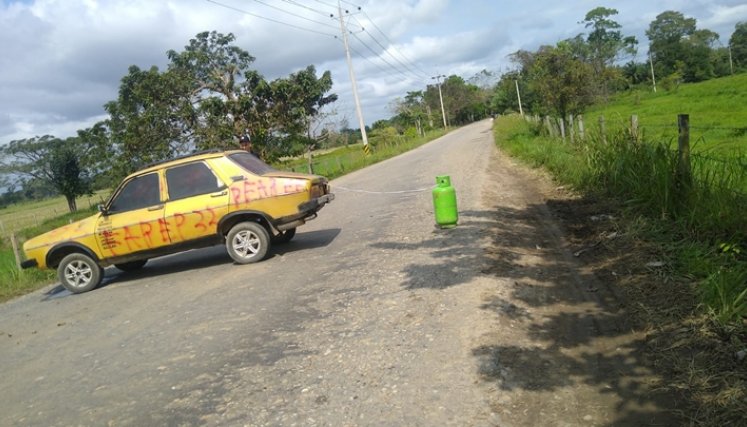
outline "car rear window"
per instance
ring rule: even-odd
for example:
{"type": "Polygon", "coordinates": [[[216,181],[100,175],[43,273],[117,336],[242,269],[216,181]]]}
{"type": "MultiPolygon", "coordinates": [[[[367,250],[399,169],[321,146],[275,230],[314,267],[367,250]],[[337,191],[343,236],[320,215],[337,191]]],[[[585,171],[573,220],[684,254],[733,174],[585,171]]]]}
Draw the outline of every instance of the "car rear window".
{"type": "Polygon", "coordinates": [[[257,175],[264,175],[264,174],[277,171],[275,169],[265,163],[254,155],[247,152],[243,153],[235,153],[227,156],[233,161],[246,170],[257,175]]]}

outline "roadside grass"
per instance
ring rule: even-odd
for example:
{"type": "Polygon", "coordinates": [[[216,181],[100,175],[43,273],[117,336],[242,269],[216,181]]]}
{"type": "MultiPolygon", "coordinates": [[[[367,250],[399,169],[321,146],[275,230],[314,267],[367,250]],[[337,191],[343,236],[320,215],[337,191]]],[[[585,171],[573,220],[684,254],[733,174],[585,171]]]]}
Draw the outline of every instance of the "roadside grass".
{"type": "MultiPolygon", "coordinates": [[[[68,213],[64,196],[40,201],[17,204],[0,211],[0,285],[0,302],[4,301],[40,288],[52,282],[56,276],[53,271],[33,269],[19,271],[16,267],[14,255],[8,239],[11,233],[15,233],[20,243],[32,237],[74,221],[93,215],[97,210],[97,206],[109,193],[109,189],[95,193],[92,197],[78,199],[79,211],[75,213],[68,213]]],[[[325,152],[312,158],[312,166],[315,173],[332,179],[411,150],[445,134],[443,130],[427,132],[426,136],[412,139],[401,138],[391,142],[380,142],[371,149],[370,155],[365,156],[360,143],[325,152]]],[[[307,158],[297,158],[272,165],[281,170],[307,172],[307,158]]]]}
{"type": "MultiPolygon", "coordinates": [[[[45,286],[54,280],[55,272],[48,270],[39,270],[34,268],[25,270],[17,270],[15,256],[11,246],[7,240],[0,239],[0,302],[5,301],[17,296],[27,293],[45,286]]],[[[69,223],[92,215],[97,211],[94,206],[74,213],[68,213],[55,217],[48,218],[41,223],[18,231],[17,236],[20,244],[29,238],[69,223]]]]}
{"type": "MultiPolygon", "coordinates": [[[[408,151],[444,135],[446,131],[441,130],[428,131],[425,136],[411,139],[401,138],[385,142],[371,143],[372,147],[369,155],[364,155],[362,143],[353,144],[319,155],[312,155],[312,165],[313,173],[333,179],[351,172],[390,158],[408,151]]],[[[309,173],[307,157],[300,157],[272,165],[278,169],[297,172],[309,173]]]]}
{"type": "Polygon", "coordinates": [[[690,413],[697,425],[727,425],[743,418],[747,411],[747,358],[739,362],[735,357],[736,352],[747,350],[747,214],[746,169],[743,158],[724,155],[721,159],[692,155],[692,180],[678,178],[677,155],[667,143],[647,142],[632,144],[626,131],[608,132],[606,144],[597,136],[573,145],[544,135],[540,127],[515,115],[497,118],[495,126],[496,143],[504,151],[531,165],[548,170],[558,182],[594,199],[613,200],[621,212],[615,212],[617,225],[628,239],[642,243],[648,249],[640,254],[628,255],[634,264],[625,268],[646,270],[646,258],[651,259],[651,251],[666,262],[657,272],[642,283],[624,288],[632,306],[650,331],[648,347],[657,366],[670,377],[671,382],[661,386],[680,392],[685,389],[697,406],[690,413]]]}

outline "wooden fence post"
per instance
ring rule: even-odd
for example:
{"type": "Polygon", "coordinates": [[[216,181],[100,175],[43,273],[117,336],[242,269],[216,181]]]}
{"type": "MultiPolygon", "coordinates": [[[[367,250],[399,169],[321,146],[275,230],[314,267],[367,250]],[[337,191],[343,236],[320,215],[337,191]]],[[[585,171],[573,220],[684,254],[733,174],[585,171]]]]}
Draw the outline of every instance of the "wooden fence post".
{"type": "Polygon", "coordinates": [[[20,272],[21,268],[21,257],[19,252],[18,243],[18,242],[14,233],[11,233],[10,237],[11,243],[15,258],[17,268],[20,272]]]}
{"type": "Polygon", "coordinates": [[[585,137],[584,124],[583,119],[583,115],[579,114],[578,117],[578,131],[580,140],[584,141],[585,137]]]}
{"type": "Polygon", "coordinates": [[[690,147],[689,122],[689,114],[678,114],[678,128],[679,132],[678,141],[678,163],[677,167],[678,179],[679,184],[685,187],[689,187],[691,183],[690,147]]]}
{"type": "Polygon", "coordinates": [[[603,144],[607,144],[606,138],[605,119],[603,115],[600,115],[599,119],[600,133],[603,144]]]}
{"type": "Polygon", "coordinates": [[[562,117],[558,119],[558,123],[559,122],[561,136],[563,141],[565,142],[566,136],[565,130],[565,126],[564,122],[566,121],[562,117]]]}
{"type": "Polygon", "coordinates": [[[568,117],[568,123],[569,127],[568,129],[569,137],[571,144],[575,144],[575,133],[574,118],[573,114],[569,114],[568,117]]]}
{"type": "Polygon", "coordinates": [[[638,143],[639,141],[638,120],[638,116],[636,115],[631,115],[631,125],[630,132],[632,139],[633,143],[638,143]]]}

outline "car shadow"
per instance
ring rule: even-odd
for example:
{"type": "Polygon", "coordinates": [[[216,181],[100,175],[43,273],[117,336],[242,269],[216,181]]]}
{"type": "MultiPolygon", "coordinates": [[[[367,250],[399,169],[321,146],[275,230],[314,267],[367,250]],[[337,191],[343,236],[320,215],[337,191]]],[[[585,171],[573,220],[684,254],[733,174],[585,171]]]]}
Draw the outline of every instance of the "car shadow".
{"type": "MultiPolygon", "coordinates": [[[[224,244],[211,247],[196,249],[152,259],[141,269],[136,271],[124,272],[114,267],[105,268],[103,281],[94,291],[116,283],[124,283],[142,278],[163,276],[175,273],[206,268],[218,265],[234,263],[226,251],[224,244]]],[[[325,247],[332,243],[342,230],[338,228],[306,232],[299,232],[291,242],[272,246],[264,262],[286,254],[325,247]]],[[[75,294],[65,289],[63,285],[59,284],[43,294],[42,301],[57,299],[75,294]]]]}

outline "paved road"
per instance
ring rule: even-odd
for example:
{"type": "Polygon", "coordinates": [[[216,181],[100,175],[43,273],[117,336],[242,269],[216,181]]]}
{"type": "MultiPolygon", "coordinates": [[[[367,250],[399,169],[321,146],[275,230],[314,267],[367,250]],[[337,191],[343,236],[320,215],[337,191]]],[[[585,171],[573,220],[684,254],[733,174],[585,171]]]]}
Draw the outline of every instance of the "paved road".
{"type": "MultiPolygon", "coordinates": [[[[335,201],[320,212],[320,217],[301,228],[292,243],[272,250],[270,258],[256,265],[234,266],[221,246],[154,260],[139,273],[123,273],[108,268],[103,288],[73,296],[57,287],[0,305],[0,425],[100,425],[123,426],[178,425],[541,425],[602,425],[626,418],[629,404],[640,396],[627,396],[615,381],[600,374],[610,368],[603,363],[584,364],[553,344],[551,337],[537,333],[558,310],[509,295],[523,261],[515,257],[509,266],[499,253],[516,253],[515,246],[556,245],[552,227],[530,227],[510,211],[504,211],[505,222],[496,219],[495,208],[529,201],[511,180],[519,179],[493,147],[489,120],[457,130],[426,146],[334,181],[335,201]],[[462,224],[454,230],[435,229],[430,192],[439,174],[450,174],[458,195],[462,224]],[[532,366],[531,381],[517,377],[523,367],[532,366]],[[535,355],[530,352],[544,345],[550,350],[535,355]],[[509,236],[517,241],[497,241],[496,236],[509,236]],[[553,381],[543,388],[542,375],[553,381]]],[[[602,350],[587,346],[591,340],[588,330],[582,352],[620,349],[618,342],[605,341],[602,350]]],[[[551,299],[534,284],[528,294],[551,299]]],[[[590,286],[574,275],[574,287],[590,286]]],[[[593,322],[591,330],[606,332],[606,327],[593,322]]],[[[578,325],[564,321],[562,333],[578,325]]],[[[599,305],[573,304],[588,310],[599,305]]]]}

